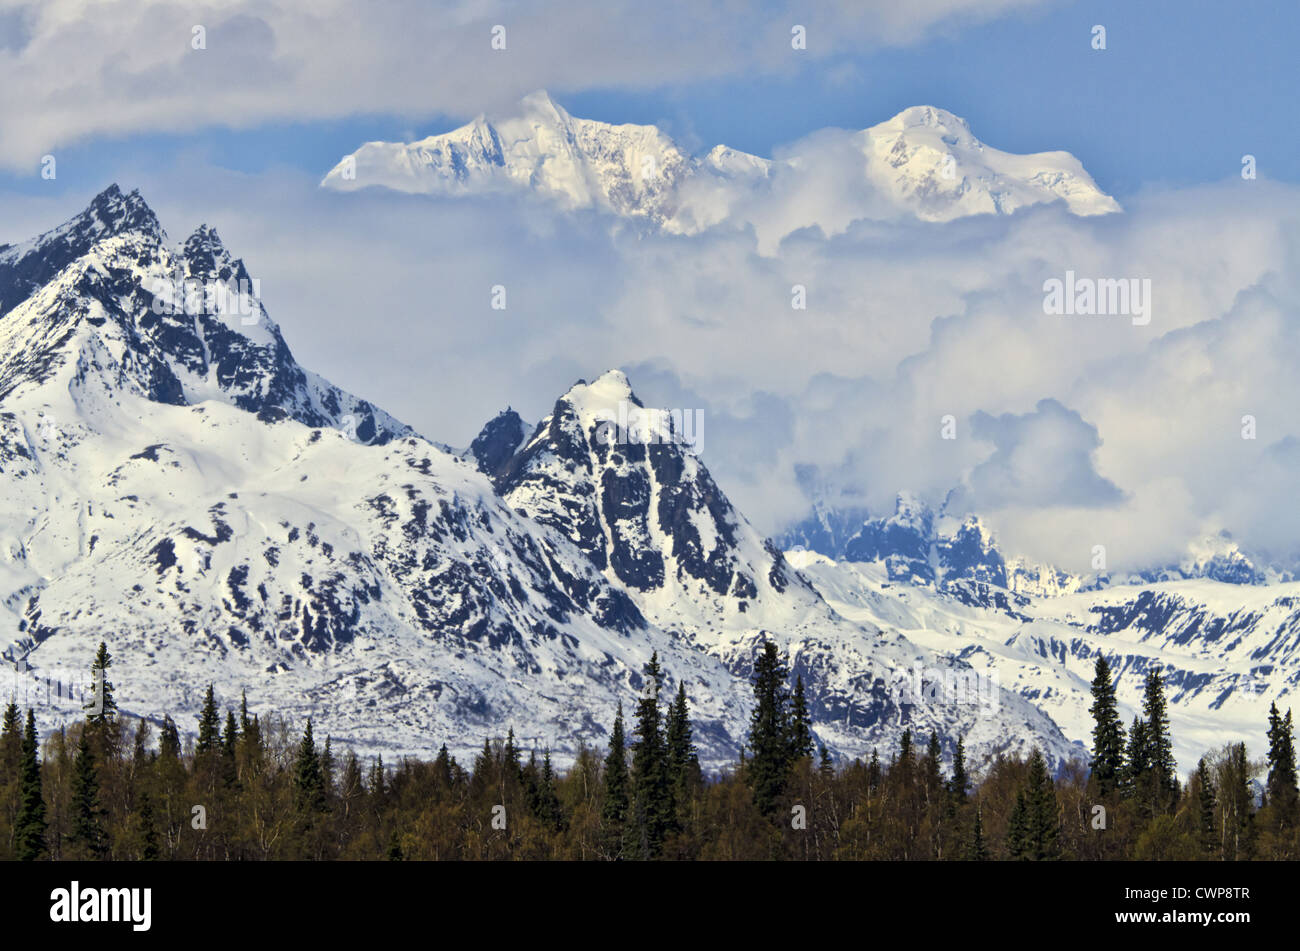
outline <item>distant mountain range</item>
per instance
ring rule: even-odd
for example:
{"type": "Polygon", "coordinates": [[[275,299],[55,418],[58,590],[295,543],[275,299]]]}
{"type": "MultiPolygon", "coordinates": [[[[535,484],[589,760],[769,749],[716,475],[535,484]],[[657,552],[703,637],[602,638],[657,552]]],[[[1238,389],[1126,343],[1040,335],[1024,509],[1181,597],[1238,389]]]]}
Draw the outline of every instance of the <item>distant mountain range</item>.
{"type": "Polygon", "coordinates": [[[256,295],[256,282],[209,226],[173,243],[141,196],[112,186],[64,225],[0,253],[0,655],[13,666],[11,691],[35,703],[43,729],[80,713],[76,703],[39,686],[85,670],[100,639],[110,644],[117,700],[125,712],[192,725],[208,682],[229,705],[246,689],[251,706],[316,718],[317,731],[361,752],[432,754],[442,742],[463,757],[511,727],[522,741],[570,759],[582,744],[603,745],[618,702],[630,705],[644,688],[643,665],[658,652],[671,685],[686,684],[703,762],[715,767],[735,760],[746,733],[752,663],[764,638],[778,642],[807,686],[816,735],[839,758],[889,754],[905,729],[939,732],[947,750],[962,737],[974,764],[1039,745],[1056,764],[1080,753],[1046,714],[1015,693],[982,682],[976,703],[905,689],[905,677],[979,678],[965,662],[839,613],[733,506],[668,418],[646,413],[621,371],[571,387],[535,427],[508,410],[489,422],[467,451],[454,452],[301,367],[256,295]]]}
{"type": "Polygon", "coordinates": [[[1031,205],[1060,201],[1077,216],[1119,212],[1119,203],[1101,191],[1076,158],[1064,151],[1015,156],[980,143],[963,119],[933,106],[915,106],[863,131],[810,138],[779,159],[763,158],[718,145],[702,156],[693,156],[654,126],[608,123],[573,117],[542,90],[525,97],[511,114],[490,119],[482,115],[456,129],[409,143],[369,142],[344,158],[323,178],[322,187],[343,191],[372,187],[435,195],[531,194],[570,209],[593,209],[673,233],[690,234],[729,223],[741,225],[780,196],[809,188],[832,192],[837,216],[843,219],[908,216],[927,221],[944,221],[977,214],[1007,214],[1031,205]]]}

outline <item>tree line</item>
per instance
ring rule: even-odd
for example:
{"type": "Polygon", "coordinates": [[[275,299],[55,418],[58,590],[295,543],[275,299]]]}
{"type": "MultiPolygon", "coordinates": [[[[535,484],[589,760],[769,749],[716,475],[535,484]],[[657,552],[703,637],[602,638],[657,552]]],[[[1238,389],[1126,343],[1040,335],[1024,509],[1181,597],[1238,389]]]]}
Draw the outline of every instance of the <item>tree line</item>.
{"type": "Polygon", "coordinates": [[[837,764],[815,736],[803,687],[773,643],[764,641],[756,656],[747,744],[734,764],[710,777],[700,767],[684,683],[669,691],[656,655],[648,665],[629,720],[616,708],[607,749],[580,748],[571,767],[557,771],[547,750],[522,750],[513,737],[489,738],[466,769],[443,745],[435,759],[362,760],[317,739],[309,719],[300,732],[278,713],[250,714],[246,698],[223,714],[209,685],[193,739],[184,741],[170,716],[159,725],[119,715],[108,673],[113,658],[101,643],[91,669],[100,689],[95,712],[38,740],[33,711],[8,703],[0,727],[0,859],[217,860],[447,860],[546,859],[601,860],[940,860],[1291,859],[1300,856],[1300,811],[1291,712],[1269,711],[1267,756],[1255,763],[1240,742],[1203,757],[1183,783],[1175,770],[1161,671],[1147,671],[1142,712],[1127,728],[1121,723],[1110,666],[1099,657],[1092,686],[1093,746],[1090,762],[1068,762],[1054,776],[1041,752],[995,758],[972,776],[960,736],[946,754],[941,736],[903,733],[898,749],[837,764]]]}

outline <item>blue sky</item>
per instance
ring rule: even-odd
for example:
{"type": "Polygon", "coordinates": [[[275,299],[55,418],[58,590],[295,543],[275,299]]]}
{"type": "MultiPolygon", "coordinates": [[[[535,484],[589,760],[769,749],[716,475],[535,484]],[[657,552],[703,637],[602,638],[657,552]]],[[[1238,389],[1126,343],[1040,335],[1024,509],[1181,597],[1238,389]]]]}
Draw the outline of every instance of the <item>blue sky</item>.
{"type": "MultiPolygon", "coordinates": [[[[637,88],[552,88],[557,99],[575,115],[607,121],[657,124],[688,146],[702,151],[720,142],[762,156],[821,127],[863,128],[916,103],[938,105],[966,118],[982,141],[1008,152],[1064,150],[1077,155],[1105,190],[1122,198],[1147,185],[1179,185],[1220,180],[1238,172],[1243,153],[1256,154],[1261,177],[1300,182],[1300,126],[1288,119],[1295,93],[1295,42],[1300,33],[1300,5],[1248,0],[1230,5],[1184,0],[1110,1],[1050,4],[937,35],[920,43],[803,61],[803,68],[637,88]],[[1091,49],[1091,28],[1097,22],[1107,27],[1107,50],[1091,49]]],[[[412,110],[399,115],[372,112],[308,121],[281,119],[238,131],[219,124],[168,134],[148,133],[100,136],[61,149],[58,183],[43,182],[35,172],[0,172],[0,188],[21,194],[67,189],[79,194],[101,188],[109,177],[163,168],[197,157],[222,168],[255,174],[280,165],[320,174],[360,142],[444,131],[476,113],[483,104],[467,101],[459,114],[412,110]]]]}

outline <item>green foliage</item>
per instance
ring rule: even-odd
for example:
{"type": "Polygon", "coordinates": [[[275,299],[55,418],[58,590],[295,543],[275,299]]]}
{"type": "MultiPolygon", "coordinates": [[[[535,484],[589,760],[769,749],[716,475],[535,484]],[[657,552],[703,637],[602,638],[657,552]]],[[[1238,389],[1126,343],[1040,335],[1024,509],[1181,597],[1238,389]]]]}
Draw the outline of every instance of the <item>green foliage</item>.
{"type": "Polygon", "coordinates": [[[754,666],[753,683],[755,707],[751,714],[748,744],[752,757],[747,770],[750,778],[755,803],[761,813],[770,816],[775,812],[787,780],[792,757],[792,732],[786,683],[787,675],[786,666],[774,643],[765,640],[754,666]]]}
{"type": "Polygon", "coordinates": [[[1093,757],[1090,767],[1096,778],[1100,795],[1106,796],[1118,789],[1124,777],[1124,730],[1118,714],[1118,703],[1110,668],[1104,656],[1099,654],[1095,666],[1092,688],[1093,701],[1090,712],[1094,720],[1093,739],[1093,757]]]}
{"type": "MultiPolygon", "coordinates": [[[[919,750],[909,730],[891,762],[834,759],[823,745],[820,758],[792,755],[793,698],[786,702],[786,715],[757,716],[751,725],[776,728],[735,765],[709,777],[700,770],[685,685],[678,683],[667,706],[659,702],[663,678],[656,656],[648,666],[631,738],[619,705],[606,752],[580,748],[567,768],[556,768],[549,751],[531,752],[524,763],[513,734],[488,737],[468,770],[442,743],[435,758],[363,764],[353,752],[316,745],[313,722],[291,723],[272,711],[230,713],[210,750],[184,749],[174,723],[164,718],[154,746],[150,725],[118,714],[116,727],[129,741],[102,754],[93,720],[53,730],[39,747],[32,710],[23,725],[12,703],[0,719],[0,848],[6,858],[141,860],[424,860],[585,859],[818,860],[1285,859],[1300,856],[1299,833],[1289,811],[1293,758],[1291,721],[1277,709],[1270,712],[1268,757],[1252,763],[1240,742],[1203,757],[1183,788],[1174,783],[1168,806],[1152,811],[1141,784],[1160,773],[1145,756],[1147,720],[1139,718],[1136,762],[1148,765],[1134,776],[1133,795],[1111,797],[1104,831],[1090,826],[1098,790],[1096,763],[1049,763],[1041,752],[972,762],[961,738],[929,734],[919,750]],[[755,772],[775,751],[785,751],[770,813],[759,807],[755,772]],[[206,829],[191,824],[195,803],[207,807],[206,829]],[[1256,780],[1266,778],[1266,805],[1256,810],[1256,780]],[[941,754],[952,749],[951,775],[945,779],[941,754]],[[229,764],[236,769],[234,782],[222,781],[229,764]]],[[[767,698],[785,694],[784,663],[764,646],[761,658],[767,698]]]]}

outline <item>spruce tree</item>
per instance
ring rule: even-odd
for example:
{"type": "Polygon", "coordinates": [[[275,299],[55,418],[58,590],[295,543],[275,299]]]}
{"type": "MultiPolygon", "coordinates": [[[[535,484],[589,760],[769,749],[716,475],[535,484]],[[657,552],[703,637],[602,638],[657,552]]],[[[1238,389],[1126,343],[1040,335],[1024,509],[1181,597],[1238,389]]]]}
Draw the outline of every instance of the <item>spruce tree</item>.
{"type": "Polygon", "coordinates": [[[867,774],[867,783],[869,792],[874,795],[879,790],[882,779],[882,772],[877,749],[873,747],[871,758],[869,762],[867,774]]]}
{"type": "Polygon", "coordinates": [[[1128,745],[1124,760],[1123,775],[1124,779],[1122,790],[1127,798],[1137,800],[1144,804],[1143,792],[1151,786],[1150,778],[1151,774],[1149,748],[1148,750],[1146,724],[1139,717],[1135,717],[1128,734],[1128,745]]]}
{"type": "Polygon", "coordinates": [[[669,709],[666,736],[667,766],[671,791],[679,821],[684,821],[692,795],[699,779],[700,771],[697,752],[693,742],[693,734],[684,682],[680,682],[674,701],[669,709]]]}
{"type": "Polygon", "coordinates": [[[195,748],[196,755],[201,756],[219,751],[221,741],[221,721],[214,693],[213,684],[208,684],[203,707],[198,719],[198,736],[195,748]]]}
{"type": "Polygon", "coordinates": [[[633,752],[632,774],[634,795],[633,799],[639,850],[642,858],[655,858],[659,856],[673,818],[671,791],[668,778],[666,749],[658,699],[663,677],[656,651],[646,669],[646,686],[637,705],[636,741],[633,752]]]}
{"type": "Polygon", "coordinates": [[[828,749],[824,744],[819,745],[819,771],[823,777],[830,779],[834,777],[834,764],[828,749]]]}
{"type": "Polygon", "coordinates": [[[623,854],[623,844],[630,803],[629,791],[630,787],[626,756],[623,709],[620,701],[610,738],[609,751],[604,764],[604,798],[602,806],[602,828],[606,849],[611,856],[617,858],[623,854]]]}
{"type": "Polygon", "coordinates": [[[1094,720],[1093,739],[1093,757],[1090,765],[1092,773],[1097,781],[1099,794],[1105,796],[1117,790],[1123,779],[1125,735],[1119,716],[1115,685],[1112,680],[1110,668],[1104,656],[1099,654],[1095,665],[1092,686],[1093,701],[1090,712],[1094,720]]]}
{"type": "Polygon", "coordinates": [[[927,746],[927,751],[923,760],[924,773],[923,777],[927,798],[935,798],[943,785],[941,770],[941,745],[937,732],[931,731],[927,746]]]}
{"type": "Polygon", "coordinates": [[[136,857],[140,861],[156,861],[160,854],[159,844],[151,798],[147,789],[142,789],[137,797],[134,814],[134,826],[133,833],[136,857]]]}
{"type": "Polygon", "coordinates": [[[161,759],[177,760],[181,757],[182,747],[177,726],[169,715],[165,715],[163,724],[160,734],[160,743],[159,754],[161,759]]]}
{"type": "Polygon", "coordinates": [[[327,804],[319,757],[315,745],[312,733],[312,720],[308,718],[303,736],[299,746],[294,779],[295,804],[300,815],[307,818],[326,812],[327,804]]]}
{"type": "MultiPolygon", "coordinates": [[[[0,816],[4,821],[8,831],[12,836],[13,828],[8,824],[16,821],[19,798],[20,777],[22,761],[22,722],[17,704],[11,701],[5,709],[0,727],[0,789],[3,793],[4,801],[0,805],[0,816]]],[[[0,843],[1,849],[10,843],[0,843]]]]}
{"type": "Polygon", "coordinates": [[[434,763],[435,778],[442,791],[450,791],[453,781],[452,759],[444,742],[440,748],[434,763]]]}
{"type": "Polygon", "coordinates": [[[790,734],[788,703],[785,687],[787,675],[785,666],[774,642],[765,640],[755,664],[753,686],[756,705],[751,714],[748,745],[752,753],[749,770],[755,804],[763,814],[770,816],[775,812],[779,798],[784,789],[790,766],[790,734]]]}
{"type": "Polygon", "coordinates": [[[506,782],[516,784],[522,781],[523,771],[520,759],[521,754],[516,745],[512,725],[508,730],[507,738],[504,748],[504,764],[506,782]]]}
{"type": "Polygon", "coordinates": [[[90,666],[91,682],[91,695],[85,704],[86,721],[94,732],[96,741],[100,744],[101,755],[114,755],[117,751],[113,749],[114,733],[112,727],[117,721],[117,700],[113,700],[113,682],[108,679],[108,668],[113,665],[113,658],[108,651],[108,645],[101,641],[90,666]]]}
{"type": "Polygon", "coordinates": [[[1035,747],[1029,759],[1029,770],[1025,794],[1024,857],[1037,861],[1058,859],[1061,855],[1060,842],[1061,826],[1055,784],[1047,769],[1046,762],[1041,752],[1035,747]]]}
{"type": "Polygon", "coordinates": [[[953,774],[949,784],[949,789],[955,803],[960,806],[967,801],[969,782],[964,759],[964,741],[959,737],[956,744],[953,761],[953,774]]]}
{"type": "Polygon", "coordinates": [[[1221,812],[1221,823],[1225,837],[1224,859],[1234,861],[1249,859],[1253,851],[1255,830],[1254,823],[1254,793],[1251,782],[1252,769],[1248,759],[1244,742],[1230,745],[1222,764],[1217,797],[1221,812]]]}
{"type": "Polygon", "coordinates": [[[536,815],[544,827],[551,832],[557,832],[562,828],[563,822],[562,808],[557,794],[556,781],[549,750],[545,749],[540,773],[536,815]]]}
{"type": "Polygon", "coordinates": [[[69,840],[78,847],[86,858],[101,859],[107,856],[107,835],[104,825],[104,810],[99,799],[99,784],[93,749],[90,739],[90,727],[88,723],[81,733],[72,778],[72,826],[69,840]]]}
{"type": "Polygon", "coordinates": [[[967,861],[987,861],[989,857],[987,846],[984,836],[982,817],[982,811],[977,805],[971,831],[964,856],[967,861]]]}
{"type": "Polygon", "coordinates": [[[22,760],[20,780],[20,801],[16,828],[17,858],[22,861],[34,861],[46,853],[46,816],[38,752],[39,747],[33,710],[28,707],[22,746],[22,760]]]}
{"type": "Polygon", "coordinates": [[[1197,772],[1198,787],[1198,833],[1201,850],[1206,857],[1212,856],[1219,849],[1215,820],[1216,802],[1212,780],[1204,756],[1199,760],[1197,772]]]}
{"type": "Polygon", "coordinates": [[[1281,717],[1275,703],[1270,706],[1267,736],[1269,747],[1267,757],[1268,771],[1266,789],[1267,801],[1282,818],[1294,822],[1297,809],[1297,801],[1300,796],[1297,789],[1297,773],[1291,713],[1289,708],[1285,717],[1281,717]]]}
{"type": "Polygon", "coordinates": [[[811,757],[814,751],[811,718],[806,699],[802,677],[797,676],[790,704],[789,726],[790,734],[790,757],[791,761],[806,757],[811,757]]]}
{"type": "Polygon", "coordinates": [[[1175,803],[1179,791],[1161,672],[1158,666],[1148,672],[1145,686],[1143,710],[1145,729],[1145,739],[1150,788],[1148,795],[1152,815],[1167,810],[1175,803]]]}
{"type": "Polygon", "coordinates": [[[228,710],[220,746],[222,767],[221,772],[223,784],[228,788],[236,786],[238,781],[238,771],[237,754],[238,734],[237,727],[233,712],[228,710]]]}
{"type": "Polygon", "coordinates": [[[1009,817],[1007,840],[1007,848],[1010,858],[1017,860],[1022,860],[1032,858],[1032,846],[1029,839],[1029,823],[1025,793],[1021,790],[1016,793],[1015,803],[1009,817]]]}

